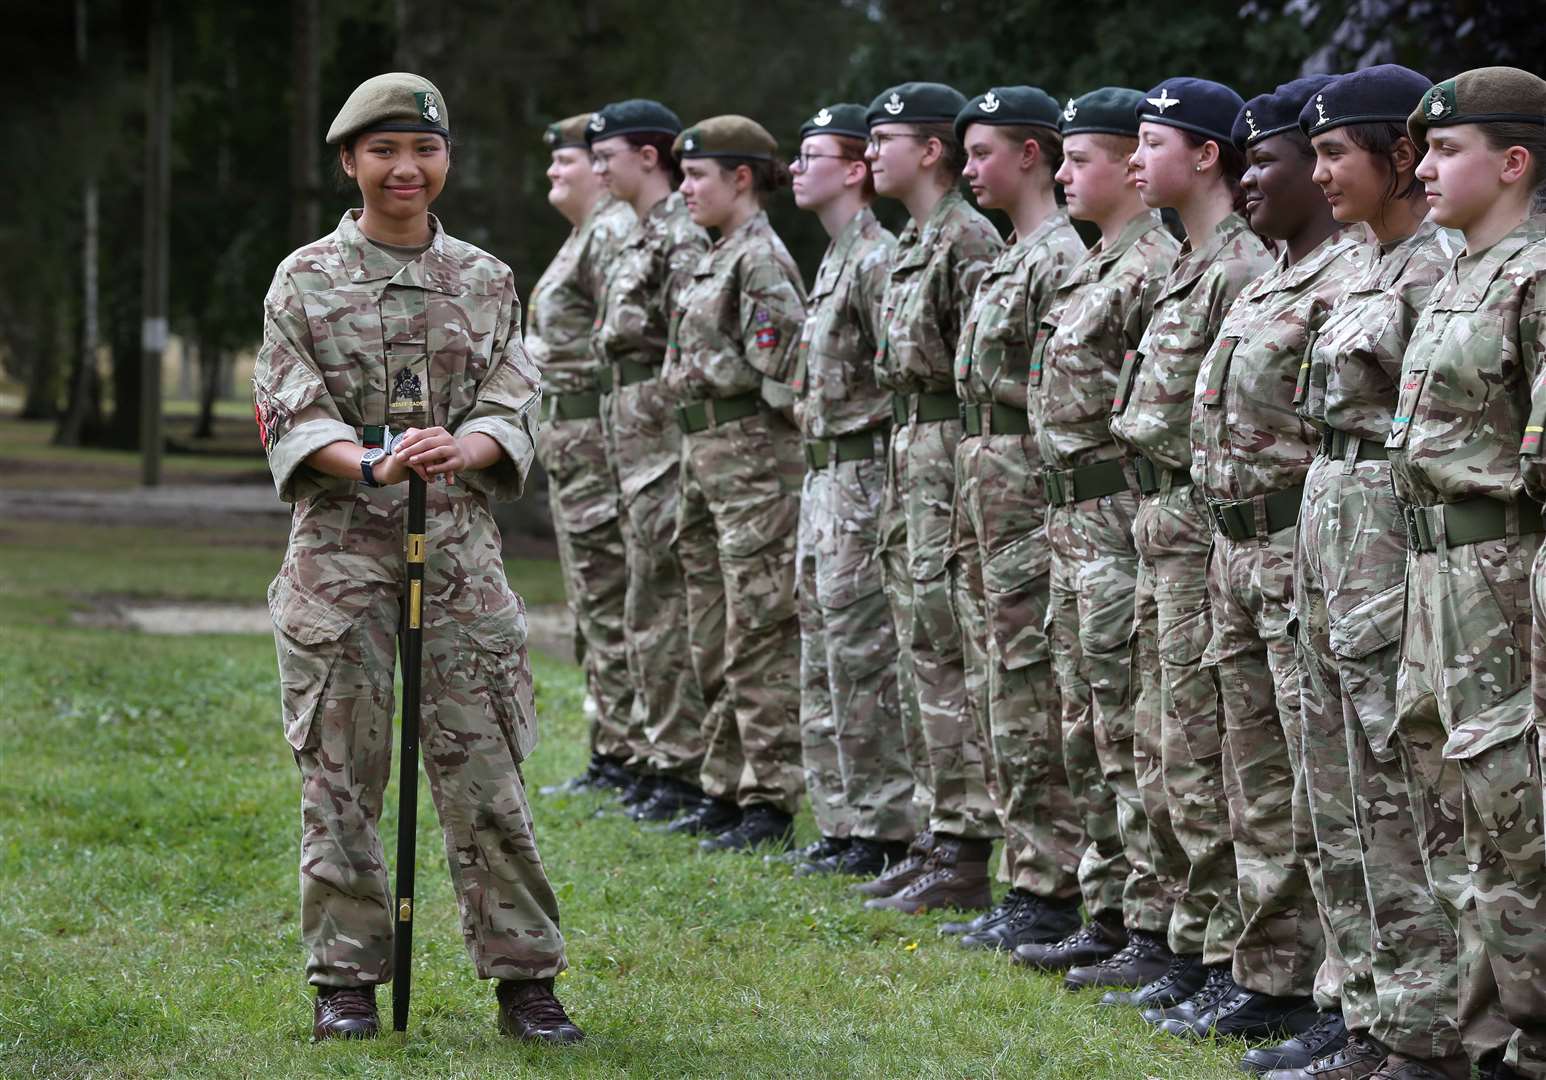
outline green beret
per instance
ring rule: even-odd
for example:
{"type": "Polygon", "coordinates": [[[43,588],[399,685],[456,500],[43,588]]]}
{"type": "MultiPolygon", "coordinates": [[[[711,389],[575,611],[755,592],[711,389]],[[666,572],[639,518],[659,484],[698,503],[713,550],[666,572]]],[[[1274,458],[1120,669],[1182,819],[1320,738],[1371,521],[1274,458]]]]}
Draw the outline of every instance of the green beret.
{"type": "Polygon", "coordinates": [[[1068,100],[1061,113],[1060,131],[1064,136],[1087,133],[1101,133],[1136,137],[1139,123],[1137,109],[1143,98],[1142,92],[1134,89],[1117,87],[1105,87],[1068,100]]]}
{"type": "Polygon", "coordinates": [[[589,149],[585,136],[586,127],[593,114],[586,112],[549,124],[544,131],[543,142],[550,151],[568,148],[589,149]]]}
{"type": "Polygon", "coordinates": [[[865,120],[865,108],[861,104],[841,103],[822,108],[800,127],[800,139],[813,135],[830,134],[862,139],[868,139],[868,130],[865,120]]]}
{"type": "Polygon", "coordinates": [[[385,131],[432,132],[449,138],[449,117],[445,101],[435,85],[423,77],[412,73],[397,72],[376,76],[360,84],[351,94],[330,125],[326,138],[328,144],[341,144],[366,131],[385,131]]]}
{"type": "Polygon", "coordinates": [[[589,144],[618,135],[641,133],[653,133],[674,136],[683,129],[680,119],[674,112],[660,103],[649,99],[631,99],[607,105],[593,113],[586,127],[586,139],[589,144]]]}
{"type": "Polygon", "coordinates": [[[700,158],[729,158],[763,160],[773,160],[777,153],[777,143],[770,133],[758,123],[743,116],[728,114],[706,119],[680,133],[673,142],[673,152],[679,159],[700,158]]]}
{"type": "Polygon", "coordinates": [[[1406,121],[1410,137],[1420,145],[1424,143],[1428,127],[1496,122],[1526,123],[1546,125],[1546,82],[1537,76],[1517,68],[1500,66],[1473,69],[1430,88],[1406,121]]]}
{"type": "Polygon", "coordinates": [[[966,128],[973,123],[1008,126],[1039,126],[1059,130],[1061,110],[1055,99],[1039,88],[1027,86],[995,87],[969,101],[954,119],[957,142],[964,141],[966,128]]]}
{"type": "Polygon", "coordinates": [[[907,82],[884,91],[873,100],[866,112],[866,123],[869,128],[888,123],[953,123],[966,103],[965,97],[958,91],[944,84],[927,82],[907,82]]]}

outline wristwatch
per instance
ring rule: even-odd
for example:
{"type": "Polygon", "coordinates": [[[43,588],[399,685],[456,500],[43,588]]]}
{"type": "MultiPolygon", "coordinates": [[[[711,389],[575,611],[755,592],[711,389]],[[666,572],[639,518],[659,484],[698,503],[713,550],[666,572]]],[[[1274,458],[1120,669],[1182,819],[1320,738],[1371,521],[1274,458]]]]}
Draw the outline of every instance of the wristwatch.
{"type": "Polygon", "coordinates": [[[387,457],[387,450],[381,447],[373,447],[366,450],[362,457],[360,465],[363,483],[368,486],[375,487],[381,486],[374,476],[372,467],[387,457]]]}

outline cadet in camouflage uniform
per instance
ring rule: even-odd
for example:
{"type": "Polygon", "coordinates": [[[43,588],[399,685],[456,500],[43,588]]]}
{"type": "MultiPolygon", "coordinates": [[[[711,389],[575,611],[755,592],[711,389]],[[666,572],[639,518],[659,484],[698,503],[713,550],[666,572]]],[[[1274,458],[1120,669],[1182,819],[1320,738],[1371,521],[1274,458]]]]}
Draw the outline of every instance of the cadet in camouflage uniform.
{"type": "MultiPolygon", "coordinates": [[[[1465,248],[1430,296],[1405,352],[1396,408],[1386,445],[1408,529],[1407,612],[1397,684],[1399,726],[1405,740],[1443,740],[1443,757],[1459,771],[1469,889],[1503,1013],[1514,1027],[1499,1076],[1546,1077],[1546,928],[1546,842],[1543,838],[1540,712],[1532,707],[1530,597],[1533,560],[1541,546],[1542,467],[1540,437],[1546,398],[1530,395],[1544,370],[1539,329],[1546,314],[1546,216],[1529,214],[1546,165],[1546,81],[1518,69],[1484,67],[1431,87],[1407,121],[1413,142],[1430,147],[1415,175],[1426,185],[1434,222],[1464,233],[1465,248]]],[[[1447,1074],[1393,1061],[1378,1076],[1407,1079],[1447,1074]]],[[[1442,880],[1430,864],[1430,875],[1451,897],[1462,883],[1442,880]]]]}
{"type": "MultiPolygon", "coordinates": [[[[1364,274],[1352,284],[1316,337],[1294,397],[1299,414],[1321,431],[1321,446],[1305,480],[1295,560],[1295,594],[1300,644],[1304,771],[1326,897],[1327,926],[1348,969],[1341,986],[1342,1024],[1352,1036],[1336,1063],[1349,1080],[1374,1074],[1389,1051],[1428,1061],[1434,1070],[1469,1075],[1456,1024],[1459,965],[1455,930],[1428,885],[1411,797],[1412,783],[1397,757],[1395,695],[1406,559],[1406,532],[1391,486],[1384,441],[1393,415],[1402,356],[1419,311],[1459,250],[1459,238],[1428,221],[1422,185],[1412,177],[1419,157],[1405,135],[1405,119],[1430,84],[1421,74],[1394,65],[1380,65],[1335,79],[1314,95],[1299,118],[1317,150],[1316,180],[1331,197],[1338,222],[1367,222],[1380,244],[1364,274]]],[[[1316,1076],[1331,1067],[1330,1054],[1309,1069],[1274,1073],[1282,1077],[1316,1076]]],[[[1423,809],[1430,820],[1443,818],[1445,810],[1436,804],[1423,809]]],[[[1459,837],[1439,831],[1449,849],[1459,837]]]]}
{"type": "Polygon", "coordinates": [[[792,167],[795,204],[817,215],[832,238],[810,293],[795,372],[796,412],[805,441],[806,462],[798,550],[802,683],[801,722],[806,791],[822,839],[802,853],[800,873],[829,872],[873,876],[901,857],[914,833],[913,782],[901,715],[895,626],[884,591],[878,548],[891,408],[890,395],[875,386],[873,361],[894,239],[868,207],[874,193],[863,151],[868,136],[862,105],[839,104],[822,108],[802,126],[800,152],[792,167]]]}
{"type": "Polygon", "coordinates": [[[624,630],[624,601],[627,577],[624,542],[619,522],[619,494],[600,419],[602,377],[611,377],[588,346],[606,268],[635,220],[630,206],[606,194],[592,168],[584,134],[589,112],[547,126],[543,140],[551,155],[549,200],[574,226],[561,248],[531,291],[524,345],[543,377],[543,430],[537,444],[538,458],[548,475],[551,510],[560,551],[568,602],[581,637],[587,682],[598,709],[591,728],[592,761],[580,787],[614,782],[626,761],[648,759],[650,749],[641,729],[629,735],[633,700],[624,630]]]}
{"type": "MultiPolygon", "coordinates": [[[[690,653],[686,591],[679,564],[670,550],[680,494],[680,433],[658,377],[666,348],[668,322],[694,263],[708,245],[707,234],[690,220],[681,197],[671,190],[680,178],[669,145],[682,126],[674,113],[657,102],[633,99],[608,105],[594,114],[585,129],[596,169],[613,195],[632,206],[637,221],[609,266],[591,340],[592,351],[611,370],[611,392],[603,410],[612,465],[619,478],[628,569],[624,618],[637,728],[645,730],[651,750],[645,778],[634,790],[635,816],[662,821],[689,806],[709,812],[699,784],[707,707],[690,653]]],[[[691,813],[672,825],[691,832],[700,816],[691,813]]]]}
{"type": "Polygon", "coordinates": [[[1296,80],[1247,102],[1234,126],[1234,139],[1247,154],[1246,207],[1252,229],[1284,244],[1277,265],[1240,292],[1200,369],[1192,415],[1192,476],[1208,500],[1217,530],[1207,576],[1214,626],[1203,663],[1216,669],[1226,724],[1225,769],[1244,929],[1236,944],[1231,971],[1213,968],[1202,990],[1158,1019],[1164,1030],[1198,1037],[1213,1033],[1253,1038],[1305,1032],[1322,1019],[1310,994],[1328,1011],[1334,1007],[1342,971],[1333,948],[1328,952],[1319,915],[1316,855],[1300,765],[1299,667],[1291,627],[1292,557],[1304,478],[1316,447],[1313,430],[1293,413],[1294,387],[1313,338],[1369,254],[1359,236],[1338,226],[1313,178],[1313,152],[1298,125],[1299,112],[1327,78],[1296,80]]]}
{"type": "Polygon", "coordinates": [[[705,850],[745,850],[762,843],[785,845],[792,839],[792,816],[804,785],[799,763],[799,637],[794,593],[800,481],[805,469],[797,432],[788,416],[793,403],[791,376],[805,313],[803,287],[797,266],[768,222],[763,202],[789,179],[771,135],[753,120],[728,114],[707,119],[681,132],[673,146],[685,174],[681,190],[695,222],[720,233],[710,251],[699,259],[680,295],[661,379],[682,431],[682,492],[674,544],[687,580],[694,660],[704,686],[723,680],[707,724],[703,785],[710,798],[740,808],[738,823],[701,843],[705,850]]]}
{"type": "Polygon", "coordinates": [[[1038,87],[996,87],[970,100],[955,121],[957,137],[968,153],[965,175],[980,206],[1006,210],[1015,226],[1014,237],[984,276],[957,349],[955,378],[965,426],[956,454],[956,494],[954,588],[969,677],[986,687],[986,728],[978,737],[991,750],[998,814],[1005,838],[1000,876],[1012,886],[998,906],[961,927],[963,946],[1010,950],[1022,943],[1057,939],[1079,925],[1077,869],[1085,835],[1063,770],[1060,713],[1045,631],[1049,568],[1038,452],[1025,407],[1032,335],[1059,287],[1086,251],[1083,242],[1055,200],[1052,177],[1061,163],[1060,106],[1038,87]]]}
{"type": "Polygon", "coordinates": [[[969,206],[956,188],[964,158],[954,133],[954,121],[967,101],[958,91],[938,83],[905,83],[880,93],[866,111],[871,144],[867,152],[879,194],[902,201],[912,217],[894,252],[876,364],[876,382],[893,393],[894,422],[886,499],[891,514],[883,541],[886,574],[904,662],[914,677],[933,794],[928,831],[915,840],[911,855],[861,890],[872,896],[866,906],[914,912],[937,907],[988,908],[992,900],[986,862],[999,826],[989,787],[990,755],[971,710],[983,707],[982,699],[969,700],[960,634],[953,608],[949,569],[955,484],[955,451],[961,435],[961,414],[954,390],[953,359],[978,284],[1003,245],[993,225],[969,206]]]}
{"type": "Polygon", "coordinates": [[[1204,498],[1191,479],[1189,428],[1198,368],[1231,304],[1245,285],[1270,267],[1272,258],[1238,212],[1243,157],[1232,141],[1232,125],[1244,103],[1231,88],[1202,79],[1170,78],[1148,93],[1139,107],[1139,148],[1133,159],[1142,200],[1151,208],[1174,207],[1188,235],[1162,288],[1143,339],[1124,363],[1111,404],[1110,430],[1126,450],[1142,496],[1133,525],[1138,560],[1137,633],[1141,706],[1135,710],[1135,770],[1149,825],[1149,849],[1157,879],[1174,901],[1167,934],[1155,935],[1176,957],[1163,972],[1154,971],[1164,956],[1148,934],[1131,933],[1128,950],[1103,963],[1090,983],[1120,985],[1156,976],[1134,994],[1111,993],[1106,1001],[1153,1009],[1177,1003],[1202,987],[1209,966],[1227,970],[1241,926],[1233,844],[1230,835],[1223,763],[1223,726],[1214,674],[1200,665],[1212,628],[1205,573],[1214,531],[1204,498]]]}
{"type": "Polygon", "coordinates": [[[256,419],[279,496],[295,507],[284,565],[268,591],[278,655],[284,728],[302,778],[301,915],[309,981],[318,988],[313,1038],[374,1036],[379,1030],[374,987],[391,979],[394,914],[377,824],[390,771],[395,661],[405,563],[405,479],[410,468],[428,477],[421,740],[468,949],[480,978],[498,979],[501,1028],[525,1038],[568,1043],[582,1037],[552,994],[552,980],[565,966],[557,903],[538,854],[519,767],[537,737],[523,604],[505,580],[490,499],[519,496],[531,463],[540,378],[521,345],[519,306],[510,269],[483,251],[448,236],[427,210],[443,187],[449,164],[449,110],[434,85],[416,74],[396,73],[370,79],[353,92],[326,136],[361,189],[365,209],[346,212],[335,231],[283,260],[265,299],[264,337],[253,375],[256,419]],[[395,451],[384,447],[390,427],[399,429],[395,451]]]}
{"type": "Polygon", "coordinates": [[[1078,874],[1090,923],[1053,944],[1019,946],[1015,961],[1046,970],[1085,969],[1069,976],[1069,987],[1081,986],[1092,965],[1117,953],[1127,944],[1127,929],[1157,935],[1168,925],[1171,903],[1157,886],[1147,847],[1146,817],[1134,774],[1131,657],[1138,566],[1132,530],[1139,497],[1106,421],[1124,356],[1138,346],[1179,244],[1139,196],[1128,159],[1136,147],[1138,91],[1106,87],[1073,102],[1073,120],[1064,120],[1065,160],[1059,173],[1071,216],[1098,225],[1102,237],[1063,284],[1039,327],[1030,372],[1029,408],[1036,430],[1047,503],[1047,539],[1051,554],[1050,610],[1047,619],[1065,697],[1062,721],[1065,769],[1083,810],[1087,842],[1078,874]],[[1090,687],[1090,707],[1078,708],[1072,696],[1084,683],[1090,687]]]}

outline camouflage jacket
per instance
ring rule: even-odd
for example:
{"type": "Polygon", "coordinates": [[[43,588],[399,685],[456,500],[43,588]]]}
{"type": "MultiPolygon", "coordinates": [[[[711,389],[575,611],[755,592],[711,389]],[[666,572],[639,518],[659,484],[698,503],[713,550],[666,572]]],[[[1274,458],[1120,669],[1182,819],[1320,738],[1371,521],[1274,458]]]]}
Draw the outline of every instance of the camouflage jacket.
{"type": "Polygon", "coordinates": [[[774,407],[787,407],[793,399],[789,385],[805,312],[804,289],[799,269],[763,212],[759,212],[726,237],[721,237],[698,261],[680,297],[661,378],[668,396],[679,402],[725,398],[760,390],[774,407]]]}
{"type": "Polygon", "coordinates": [[[881,225],[867,206],[834,238],[822,260],[808,302],[809,310],[801,331],[794,387],[801,396],[796,405],[796,417],[806,438],[821,439],[862,431],[891,420],[891,395],[877,387],[874,380],[874,358],[891,256],[896,238],[881,225]]]}
{"type": "Polygon", "coordinates": [[[1512,501],[1524,492],[1527,472],[1531,491],[1538,497],[1545,495],[1538,433],[1526,430],[1541,423],[1531,417],[1532,386],[1541,394],[1543,325],[1546,321],[1546,214],[1531,217],[1486,251],[1462,254],[1441,280],[1417,322],[1404,356],[1397,406],[1386,445],[1392,452],[1392,474],[1399,499],[1424,506],[1481,496],[1512,501]]]}
{"type": "Polygon", "coordinates": [[[1127,223],[1111,246],[1096,244],[1057,291],[1050,314],[1042,320],[1031,365],[1030,411],[1044,462],[1059,469],[1080,466],[1119,456],[1107,422],[1117,380],[1127,352],[1138,347],[1167,273],[1179,249],[1179,242],[1165,229],[1158,212],[1147,211],[1127,223]]]}
{"type": "Polygon", "coordinates": [[[369,242],[349,211],[333,233],[294,252],[279,265],[265,301],[264,336],[253,374],[256,419],[279,497],[294,502],[316,496],[352,505],[360,483],[315,472],[304,459],[334,441],[361,441],[366,425],[387,425],[394,431],[439,424],[456,436],[485,433],[499,444],[505,455],[488,468],[459,474],[457,482],[492,498],[518,497],[532,460],[540,377],[521,344],[519,307],[511,269],[488,253],[446,235],[432,216],[432,246],[405,265],[369,242]]]}
{"type": "Polygon", "coordinates": [[[708,234],[691,220],[682,195],[673,192],[636,222],[606,271],[606,282],[591,339],[591,348],[599,353],[601,363],[609,364],[625,359],[658,366],[665,356],[670,320],[699,257],[710,248],[708,234]]]}
{"type": "Polygon", "coordinates": [[[583,392],[596,389],[601,359],[588,346],[605,281],[605,272],[635,220],[631,206],[604,194],[583,223],[571,232],[529,295],[525,341],[527,351],[542,373],[544,392],[553,393],[583,392]]]}
{"type": "Polygon", "coordinates": [[[1120,443],[1167,469],[1189,469],[1191,464],[1190,423],[1199,368],[1225,316],[1244,286],[1272,267],[1272,255],[1239,214],[1229,214],[1196,249],[1184,242],[1156,301],[1148,326],[1136,351],[1125,361],[1111,405],[1110,429],[1120,443]]]}
{"type": "Polygon", "coordinates": [[[944,195],[922,226],[911,221],[899,237],[893,256],[882,321],[884,332],[875,356],[877,384],[889,390],[902,393],[954,391],[953,363],[959,339],[979,283],[1003,244],[994,226],[954,189],[944,195]]]}
{"type": "Polygon", "coordinates": [[[958,347],[955,372],[957,397],[968,403],[984,404],[999,403],[1025,412],[1028,386],[1032,333],[1047,312],[1054,295],[1085,254],[1085,246],[1064,210],[1057,210],[1027,235],[1002,251],[982,279],[958,347]]]}
{"type": "Polygon", "coordinates": [[[1191,472],[1205,496],[1218,499],[1243,499],[1287,489],[1303,481],[1319,442],[1315,431],[1295,413],[1294,396],[1301,366],[1334,306],[1365,267],[1370,252],[1360,227],[1339,230],[1298,261],[1289,264],[1286,251],[1272,269],[1245,287],[1228,312],[1200,368],[1191,417],[1191,472]]]}
{"type": "Polygon", "coordinates": [[[1462,236],[1426,221],[1411,237],[1386,252],[1373,251],[1365,272],[1351,284],[1317,336],[1294,396],[1299,415],[1323,429],[1327,427],[1368,440],[1383,441],[1389,432],[1397,398],[1397,387],[1405,348],[1421,310],[1463,245],[1462,236]]]}

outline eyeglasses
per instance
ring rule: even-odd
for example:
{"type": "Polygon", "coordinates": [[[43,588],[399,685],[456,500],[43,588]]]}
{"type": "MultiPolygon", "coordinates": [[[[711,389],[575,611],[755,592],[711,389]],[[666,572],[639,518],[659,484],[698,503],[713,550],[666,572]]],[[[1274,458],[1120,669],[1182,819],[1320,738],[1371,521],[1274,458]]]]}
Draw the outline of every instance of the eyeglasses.
{"type": "Polygon", "coordinates": [[[598,151],[592,152],[591,158],[594,166],[605,171],[609,166],[612,159],[622,154],[636,151],[638,147],[628,146],[621,149],[603,152],[598,151]]]}
{"type": "Polygon", "coordinates": [[[897,133],[871,134],[866,144],[866,151],[873,151],[878,152],[890,142],[896,139],[907,138],[921,140],[927,140],[930,136],[912,132],[899,132],[897,133]]]}
{"type": "Polygon", "coordinates": [[[830,154],[803,152],[788,163],[791,171],[797,170],[802,172],[809,169],[811,161],[822,158],[853,161],[857,159],[841,154],[830,154]]]}

